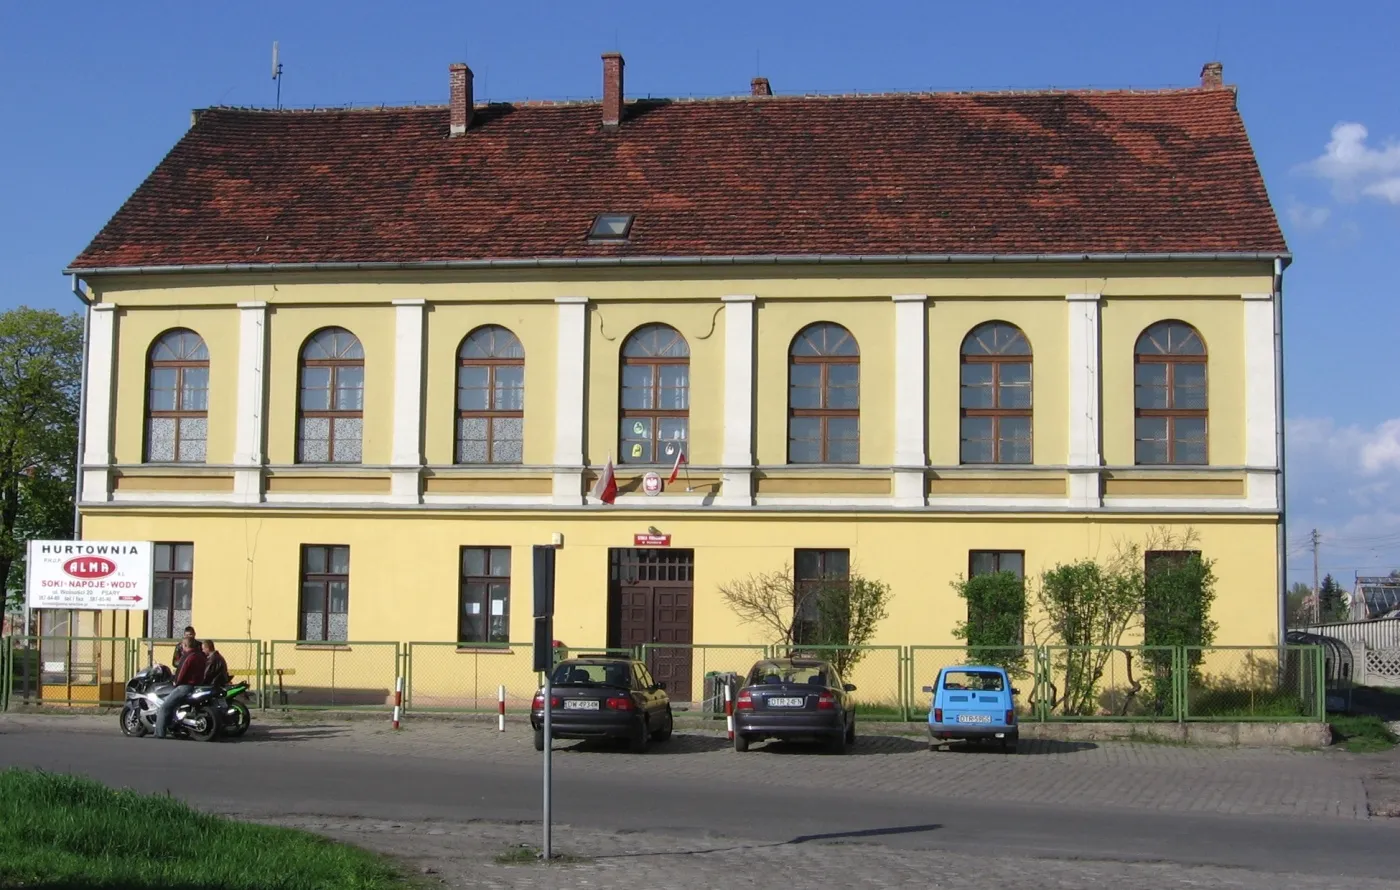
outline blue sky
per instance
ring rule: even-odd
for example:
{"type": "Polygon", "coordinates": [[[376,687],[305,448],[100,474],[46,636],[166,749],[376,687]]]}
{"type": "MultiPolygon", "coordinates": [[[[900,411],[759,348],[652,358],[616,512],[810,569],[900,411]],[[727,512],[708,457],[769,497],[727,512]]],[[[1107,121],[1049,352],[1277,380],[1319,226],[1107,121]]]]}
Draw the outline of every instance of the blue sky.
{"type": "Polygon", "coordinates": [[[59,273],[188,127],[190,109],[216,104],[270,105],[275,95],[269,69],[271,41],[280,41],[284,64],[283,101],[290,106],[445,102],[449,61],[466,60],[476,73],[478,99],[584,97],[600,93],[600,52],[616,48],[626,55],[628,95],[711,95],[744,92],[755,72],[770,77],[777,92],[1191,85],[1205,60],[1220,58],[1227,82],[1240,87],[1240,106],[1296,261],[1286,276],[1287,417],[1289,426],[1290,576],[1311,580],[1311,554],[1303,545],[1313,526],[1322,532],[1322,565],[1349,586],[1353,572],[1400,567],[1400,408],[1393,340],[1400,314],[1393,249],[1400,231],[1400,64],[1392,42],[1400,29],[1400,6],[1306,2],[1005,2],[990,4],[929,2],[801,3],[443,3],[295,2],[230,4],[77,2],[0,5],[0,103],[6,124],[0,139],[0,304],[77,308],[59,273]]]}

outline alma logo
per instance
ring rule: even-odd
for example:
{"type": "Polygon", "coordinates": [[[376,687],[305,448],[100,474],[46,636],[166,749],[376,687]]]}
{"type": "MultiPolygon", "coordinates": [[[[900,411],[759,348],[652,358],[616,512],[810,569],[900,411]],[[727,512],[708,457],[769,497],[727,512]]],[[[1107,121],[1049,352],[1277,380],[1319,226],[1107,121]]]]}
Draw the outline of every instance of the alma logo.
{"type": "Polygon", "coordinates": [[[88,556],[73,558],[63,564],[63,571],[73,577],[81,579],[91,579],[102,578],[112,574],[117,570],[114,562],[103,557],[88,556]]]}

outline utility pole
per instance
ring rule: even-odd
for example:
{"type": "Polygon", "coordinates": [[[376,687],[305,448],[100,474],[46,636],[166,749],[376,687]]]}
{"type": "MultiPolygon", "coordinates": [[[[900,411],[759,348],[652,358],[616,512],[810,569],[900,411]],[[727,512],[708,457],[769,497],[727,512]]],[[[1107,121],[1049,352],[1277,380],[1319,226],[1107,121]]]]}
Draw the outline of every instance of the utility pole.
{"type": "Polygon", "coordinates": [[[1321,607],[1319,577],[1319,550],[1320,536],[1316,528],[1311,531],[1311,542],[1313,554],[1313,570],[1314,580],[1313,589],[1314,625],[1321,623],[1321,607]]]}

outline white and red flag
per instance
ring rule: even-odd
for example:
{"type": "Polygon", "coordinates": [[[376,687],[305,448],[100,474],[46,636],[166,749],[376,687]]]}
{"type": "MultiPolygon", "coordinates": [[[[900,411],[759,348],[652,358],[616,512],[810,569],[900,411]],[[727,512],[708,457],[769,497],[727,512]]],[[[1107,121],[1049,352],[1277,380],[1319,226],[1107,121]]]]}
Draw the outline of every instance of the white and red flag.
{"type": "Polygon", "coordinates": [[[676,459],[669,477],[666,484],[671,484],[677,481],[681,465],[687,463],[684,450],[678,450],[676,459]]]}
{"type": "Polygon", "coordinates": [[[608,460],[591,493],[593,497],[607,504],[614,504],[618,491],[612,458],[610,454],[608,460]]]}

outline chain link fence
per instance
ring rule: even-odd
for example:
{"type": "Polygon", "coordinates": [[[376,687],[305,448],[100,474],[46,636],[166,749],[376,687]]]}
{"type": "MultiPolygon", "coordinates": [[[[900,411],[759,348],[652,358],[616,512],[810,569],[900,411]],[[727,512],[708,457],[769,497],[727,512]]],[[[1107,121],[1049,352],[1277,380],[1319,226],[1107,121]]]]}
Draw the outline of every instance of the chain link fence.
{"type": "Polygon", "coordinates": [[[1180,680],[1179,651],[1172,647],[1050,647],[1040,649],[1038,702],[1044,719],[1070,721],[1093,720],[1178,721],[1180,680]]]}
{"type": "Polygon", "coordinates": [[[692,644],[646,644],[641,647],[639,657],[646,665],[655,680],[665,685],[675,710],[687,709],[692,715],[719,718],[724,718],[724,688],[727,683],[741,684],[755,663],[769,656],[769,647],[760,645],[723,644],[715,645],[692,644]]]}
{"type": "Polygon", "coordinates": [[[10,644],[11,673],[9,703],[27,705],[42,704],[80,706],[102,706],[121,705],[125,696],[124,688],[131,664],[131,640],[124,637],[14,637],[10,644]]]}
{"type": "Polygon", "coordinates": [[[400,665],[400,644],[395,642],[349,642],[332,644],[310,643],[303,641],[272,641],[264,679],[266,707],[281,709],[336,709],[359,710],[389,708],[393,706],[400,665]]]}
{"type": "Polygon", "coordinates": [[[405,673],[405,710],[423,712],[493,713],[497,711],[500,687],[505,686],[507,712],[527,712],[541,678],[534,670],[532,644],[526,643],[463,647],[456,643],[410,642],[406,646],[405,673]]]}
{"type": "Polygon", "coordinates": [[[906,691],[904,646],[865,646],[861,647],[819,645],[815,646],[773,646],[771,657],[808,656],[831,662],[845,682],[856,687],[852,695],[859,717],[868,720],[904,721],[908,719],[908,705],[906,691]]]}
{"type": "Polygon", "coordinates": [[[1287,721],[1325,720],[1325,683],[1322,648],[1314,646],[1223,647],[1187,647],[1182,654],[1185,664],[1184,717],[1192,721],[1240,721],[1244,720],[1287,721]]]}
{"type": "Polygon", "coordinates": [[[1028,716],[1033,715],[1038,701],[1038,649],[1028,646],[989,647],[941,646],[909,646],[908,665],[908,697],[911,719],[920,720],[925,718],[932,706],[932,694],[923,691],[923,687],[934,685],[941,670],[945,668],[970,665],[999,666],[1005,668],[1011,678],[1014,691],[1013,697],[1018,713],[1028,716]]]}

